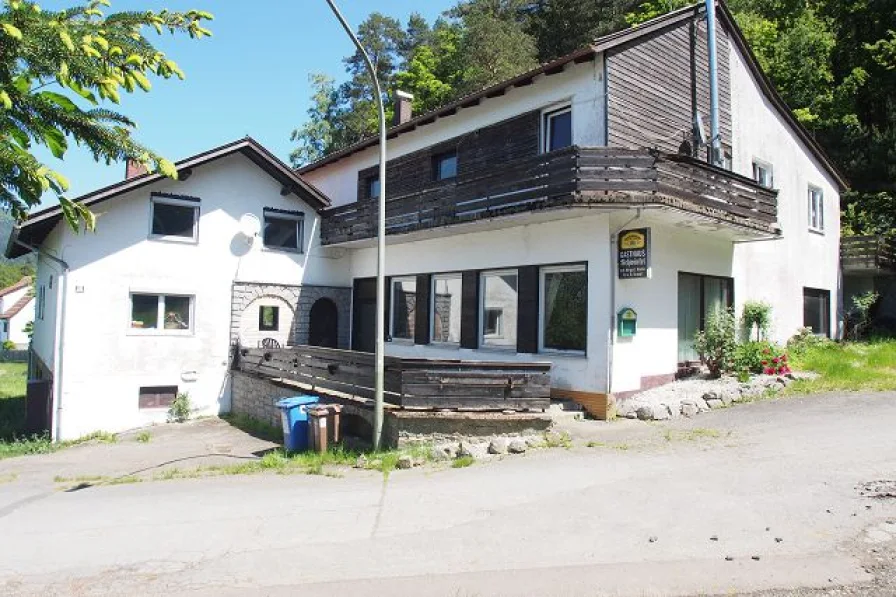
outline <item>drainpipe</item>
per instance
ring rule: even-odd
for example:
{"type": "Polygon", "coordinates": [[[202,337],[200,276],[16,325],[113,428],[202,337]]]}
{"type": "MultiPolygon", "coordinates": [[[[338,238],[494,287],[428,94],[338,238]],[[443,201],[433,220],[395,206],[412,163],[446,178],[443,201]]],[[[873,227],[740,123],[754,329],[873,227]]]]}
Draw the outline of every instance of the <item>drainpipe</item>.
{"type": "Polygon", "coordinates": [[[51,427],[51,441],[58,441],[61,434],[61,422],[63,407],[63,396],[62,392],[63,368],[64,322],[67,293],[67,275],[70,270],[69,264],[65,261],[38,248],[20,241],[16,240],[16,244],[56,263],[62,267],[62,271],[58,278],[58,291],[59,297],[56,303],[56,311],[53,354],[54,366],[53,391],[52,401],[53,403],[54,423],[51,427]]]}
{"type": "Polygon", "coordinates": [[[706,0],[708,48],[710,95],[711,145],[710,154],[710,163],[715,166],[721,166],[722,160],[721,143],[719,119],[718,76],[717,70],[716,13],[715,0],[706,0]]]}
{"type": "Polygon", "coordinates": [[[607,346],[607,369],[606,373],[607,385],[607,396],[611,394],[612,386],[613,364],[613,357],[615,341],[616,293],[616,266],[615,262],[616,250],[616,241],[618,234],[633,222],[637,220],[641,217],[642,208],[637,208],[635,215],[610,235],[609,265],[610,294],[609,308],[610,322],[608,327],[607,346]]]}

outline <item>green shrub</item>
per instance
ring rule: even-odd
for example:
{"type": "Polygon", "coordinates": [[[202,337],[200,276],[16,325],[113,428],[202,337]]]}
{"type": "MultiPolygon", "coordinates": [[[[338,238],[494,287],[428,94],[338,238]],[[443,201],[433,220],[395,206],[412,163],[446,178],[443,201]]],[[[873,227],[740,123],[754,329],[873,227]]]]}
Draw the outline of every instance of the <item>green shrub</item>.
{"type": "Polygon", "coordinates": [[[706,319],[704,330],[697,333],[694,340],[694,347],[701,360],[707,367],[712,376],[718,377],[723,373],[732,370],[736,345],[736,323],[734,313],[729,309],[720,309],[710,313],[706,319]]]}
{"type": "Polygon", "coordinates": [[[763,369],[762,361],[766,359],[763,351],[773,346],[770,343],[762,341],[748,341],[737,346],[734,358],[734,369],[738,372],[745,371],[749,373],[756,374],[762,373],[763,369]]]}
{"type": "Polygon", "coordinates": [[[16,348],[16,344],[10,340],[5,340],[2,344],[2,349],[8,351],[17,349],[16,348]]]}
{"type": "Polygon", "coordinates": [[[771,312],[772,308],[769,304],[758,301],[746,301],[743,306],[741,320],[741,324],[747,340],[752,340],[755,330],[755,340],[759,341],[767,339],[769,329],[771,324],[771,312]]]}
{"type": "Polygon", "coordinates": [[[168,412],[168,419],[172,422],[184,422],[190,418],[192,407],[188,393],[180,393],[179,392],[170,406],[168,412]]]}
{"type": "Polygon", "coordinates": [[[878,302],[880,298],[880,294],[874,291],[868,291],[860,295],[854,296],[852,300],[853,304],[851,309],[846,314],[845,321],[848,338],[854,341],[857,341],[865,337],[867,331],[870,327],[872,322],[872,310],[878,302]]]}
{"type": "Polygon", "coordinates": [[[788,340],[787,345],[787,350],[794,355],[801,355],[811,348],[824,346],[834,344],[831,340],[826,337],[817,335],[809,327],[804,327],[799,329],[797,333],[788,340]]]}

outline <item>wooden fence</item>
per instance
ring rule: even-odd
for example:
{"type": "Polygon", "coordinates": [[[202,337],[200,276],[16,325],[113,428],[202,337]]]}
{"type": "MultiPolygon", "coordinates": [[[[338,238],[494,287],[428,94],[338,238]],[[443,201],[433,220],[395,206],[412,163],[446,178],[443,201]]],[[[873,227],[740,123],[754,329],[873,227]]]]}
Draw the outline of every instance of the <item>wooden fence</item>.
{"type": "Polygon", "coordinates": [[[844,270],[852,270],[863,269],[896,271],[896,243],[883,236],[855,236],[841,238],[841,263],[844,270]]]}
{"type": "MultiPolygon", "coordinates": [[[[491,362],[385,357],[384,399],[391,404],[407,408],[482,410],[545,410],[550,405],[550,363],[491,362]]],[[[333,392],[368,399],[374,397],[374,355],[369,353],[307,346],[295,346],[282,349],[272,349],[237,347],[234,368],[243,372],[300,383],[316,392],[333,392]]]]}

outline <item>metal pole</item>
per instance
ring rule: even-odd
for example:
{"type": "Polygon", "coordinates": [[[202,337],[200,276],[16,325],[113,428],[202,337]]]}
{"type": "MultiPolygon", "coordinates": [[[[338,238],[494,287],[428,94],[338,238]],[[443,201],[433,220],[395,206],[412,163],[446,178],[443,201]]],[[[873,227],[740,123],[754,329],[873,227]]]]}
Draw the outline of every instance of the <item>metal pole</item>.
{"type": "Polygon", "coordinates": [[[385,221],[386,195],[386,122],[381,90],[374,65],[363,46],[335,4],[333,0],[326,1],[363,58],[375,89],[375,101],[378,109],[380,142],[379,143],[379,198],[377,230],[377,277],[376,281],[377,291],[377,314],[375,356],[375,394],[373,440],[373,450],[380,450],[383,422],[384,362],[385,328],[385,221]]]}
{"type": "Polygon", "coordinates": [[[715,0],[706,0],[708,49],[710,91],[711,148],[710,153],[710,163],[720,167],[722,160],[721,142],[719,120],[719,108],[717,62],[716,31],[716,15],[715,0]]]}

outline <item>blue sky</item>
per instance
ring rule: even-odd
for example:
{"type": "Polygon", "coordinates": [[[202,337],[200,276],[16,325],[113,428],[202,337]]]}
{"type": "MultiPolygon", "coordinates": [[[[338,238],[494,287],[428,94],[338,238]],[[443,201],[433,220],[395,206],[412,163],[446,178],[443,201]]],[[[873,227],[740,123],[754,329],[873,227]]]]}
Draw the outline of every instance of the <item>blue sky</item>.
{"type": "MultiPolygon", "coordinates": [[[[305,120],[310,90],[307,80],[309,72],[324,72],[342,81],[345,76],[341,59],[354,48],[323,0],[254,0],[250,2],[231,0],[112,0],[111,11],[203,8],[216,16],[209,26],[214,37],[197,40],[161,36],[157,46],[178,62],[186,74],[186,80],[154,80],[151,93],[123,94],[119,109],[138,123],[137,139],[173,161],[250,134],[284,160],[291,150],[290,131],[305,120]]],[[[125,165],[96,163],[88,152],[72,144],[63,162],[55,161],[48,152],[39,152],[38,157],[68,177],[72,186],[69,195],[74,197],[122,179],[125,165]]],[[[338,0],[339,7],[355,28],[374,9],[405,22],[412,11],[421,12],[430,22],[455,2],[451,0],[338,0]]],[[[69,6],[71,2],[44,0],[43,7],[52,11],[69,6]]],[[[44,197],[44,205],[55,203],[55,196],[49,194],[44,197]]]]}

